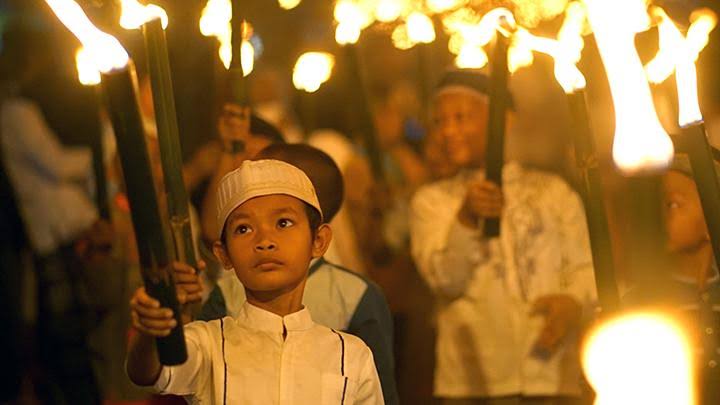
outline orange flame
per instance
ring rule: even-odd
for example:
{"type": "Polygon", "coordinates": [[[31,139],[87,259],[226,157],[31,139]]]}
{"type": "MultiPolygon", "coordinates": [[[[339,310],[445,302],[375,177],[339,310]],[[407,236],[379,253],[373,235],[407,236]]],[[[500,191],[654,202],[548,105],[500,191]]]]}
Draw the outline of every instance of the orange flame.
{"type": "MultiPolygon", "coordinates": [[[[208,0],[203,10],[199,24],[200,30],[203,35],[208,37],[213,36],[217,38],[220,44],[218,52],[220,58],[226,69],[229,69],[232,59],[232,5],[230,0],[208,0]]],[[[246,76],[252,72],[254,65],[254,49],[251,43],[246,38],[251,30],[248,23],[243,24],[243,39],[241,47],[241,56],[243,75],[246,76]]]]}
{"type": "Polygon", "coordinates": [[[314,92],[318,90],[322,84],[330,78],[335,61],[331,54],[323,52],[306,52],[299,57],[295,65],[293,72],[293,83],[296,88],[308,92],[314,92]]]}
{"type": "Polygon", "coordinates": [[[93,86],[99,84],[101,81],[101,75],[91,57],[83,47],[80,47],[76,52],[76,66],[80,83],[87,86],[93,86]]]}
{"type": "Polygon", "coordinates": [[[80,41],[87,52],[91,57],[97,69],[103,73],[107,73],[116,69],[122,69],[127,66],[129,59],[128,54],[116,38],[97,29],[88,18],[81,7],[74,0],[46,0],[46,2],[59,19],[80,41]]]}
{"type": "Polygon", "coordinates": [[[634,46],[634,38],[636,33],[648,25],[649,17],[643,0],[586,0],[589,20],[592,27],[608,78],[614,103],[616,125],[613,149],[613,158],[620,170],[629,174],[644,171],[667,168],[673,156],[673,144],[660,123],[654,107],[651,92],[640,59],[634,46]]]}
{"type": "Polygon", "coordinates": [[[164,9],[154,4],[143,5],[136,0],[121,0],[121,7],[120,26],[126,29],[138,29],[144,24],[152,20],[157,18],[161,19],[163,29],[167,28],[168,22],[168,16],[164,9]]]}

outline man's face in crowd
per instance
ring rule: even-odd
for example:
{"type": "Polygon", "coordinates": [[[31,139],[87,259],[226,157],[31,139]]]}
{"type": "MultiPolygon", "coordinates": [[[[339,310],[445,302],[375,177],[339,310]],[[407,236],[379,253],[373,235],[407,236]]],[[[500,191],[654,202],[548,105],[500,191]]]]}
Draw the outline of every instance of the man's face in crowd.
{"type": "Polygon", "coordinates": [[[488,117],[488,106],[487,99],[483,96],[461,91],[448,91],[440,94],[434,99],[432,114],[434,129],[442,139],[450,161],[454,164],[463,167],[478,167],[484,164],[486,145],[486,133],[488,117]]]}

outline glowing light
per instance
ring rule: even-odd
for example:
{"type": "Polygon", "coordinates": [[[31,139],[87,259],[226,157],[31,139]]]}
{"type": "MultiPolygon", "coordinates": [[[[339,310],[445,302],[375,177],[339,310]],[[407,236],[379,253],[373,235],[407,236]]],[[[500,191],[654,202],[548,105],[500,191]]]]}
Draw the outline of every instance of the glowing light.
{"type": "MultiPolygon", "coordinates": [[[[208,0],[203,10],[199,23],[201,33],[205,36],[218,38],[219,43],[218,54],[225,68],[229,70],[232,60],[232,5],[230,0],[208,0]]],[[[252,27],[245,21],[242,25],[243,35],[243,40],[241,46],[241,59],[243,74],[245,76],[249,75],[253,69],[255,52],[253,47],[249,40],[251,35],[252,27]]]]}
{"type": "Polygon", "coordinates": [[[163,29],[167,28],[168,22],[168,17],[164,9],[156,5],[152,4],[144,5],[135,0],[121,0],[121,7],[120,26],[126,29],[138,29],[144,24],[152,20],[157,18],[161,19],[163,29]]]}
{"type": "Polygon", "coordinates": [[[580,61],[584,45],[584,41],[582,36],[587,16],[585,7],[579,2],[571,2],[565,11],[565,18],[558,34],[558,53],[554,56],[555,60],[554,74],[556,79],[566,93],[571,93],[585,88],[586,82],[584,75],[577,69],[576,65],[580,61]]]}
{"type": "Polygon", "coordinates": [[[381,22],[391,22],[397,19],[401,16],[403,9],[403,5],[400,1],[396,0],[379,0],[375,8],[374,14],[376,19],[381,22]]]}
{"type": "Polygon", "coordinates": [[[322,84],[330,78],[335,61],[333,55],[322,52],[306,52],[299,57],[295,65],[293,72],[293,83],[296,88],[308,92],[314,92],[318,90],[322,84]]]}
{"type": "Polygon", "coordinates": [[[641,171],[654,170],[668,167],[673,155],[673,144],[659,122],[643,67],[634,45],[634,38],[638,28],[649,19],[645,10],[644,0],[586,0],[589,20],[592,27],[609,81],[614,104],[616,123],[613,151],[613,158],[620,171],[630,174],[641,171]]]}
{"type": "Polygon", "coordinates": [[[353,44],[357,42],[361,33],[361,29],[359,27],[340,23],[336,26],[335,37],[337,43],[342,45],[345,44],[353,44]]]}
{"type": "Polygon", "coordinates": [[[697,92],[697,76],[695,64],[701,50],[707,45],[709,33],[713,30],[717,23],[717,17],[711,10],[707,9],[698,10],[691,15],[691,24],[685,38],[675,24],[660,7],[653,7],[650,14],[658,20],[659,42],[659,50],[656,56],[645,67],[648,78],[652,83],[659,83],[665,80],[675,71],[679,103],[679,125],[683,126],[702,121],[697,92]]]}
{"type": "Polygon", "coordinates": [[[417,44],[411,40],[408,34],[408,28],[406,24],[401,24],[396,26],[391,35],[392,42],[395,47],[402,50],[406,50],[411,48],[417,44]]]}
{"type": "Polygon", "coordinates": [[[419,12],[412,12],[407,18],[407,28],[408,38],[415,43],[430,43],[434,41],[436,36],[432,20],[426,15],[419,12]]]}
{"type": "Polygon", "coordinates": [[[81,47],[77,50],[75,58],[76,60],[76,66],[80,83],[87,86],[91,86],[99,84],[101,81],[101,75],[91,57],[85,49],[81,47]]]}
{"type": "Polygon", "coordinates": [[[488,62],[488,57],[485,51],[480,47],[468,44],[463,46],[460,50],[454,62],[456,67],[463,69],[466,68],[483,68],[488,62]]]}
{"type": "Polygon", "coordinates": [[[536,27],[542,21],[551,19],[563,13],[569,0],[512,0],[516,17],[521,24],[526,27],[536,27]]]}
{"type": "Polygon", "coordinates": [[[647,313],[636,313],[613,319],[604,323],[593,332],[585,343],[582,358],[583,367],[588,380],[597,393],[595,405],[633,405],[637,404],[672,405],[694,405],[692,354],[687,338],[679,326],[667,318],[659,314],[647,313]]]}
{"type": "Polygon", "coordinates": [[[292,9],[298,6],[301,2],[301,0],[278,0],[278,3],[281,8],[288,10],[292,9]]]}
{"type": "Polygon", "coordinates": [[[93,25],[85,14],[82,8],[74,0],[46,0],[46,2],[59,19],[80,41],[87,52],[91,57],[98,70],[104,73],[107,73],[115,69],[121,69],[128,65],[129,56],[117,39],[99,30],[93,25]]]}
{"type": "Polygon", "coordinates": [[[340,44],[352,44],[358,41],[361,31],[373,22],[372,11],[367,5],[364,6],[351,0],[340,0],[335,4],[334,13],[334,17],[338,24],[336,28],[335,35],[336,42],[340,44]]]}
{"type": "Polygon", "coordinates": [[[199,23],[200,30],[203,35],[208,37],[213,36],[217,38],[220,44],[218,52],[220,58],[226,69],[229,68],[232,57],[232,45],[231,41],[232,31],[231,23],[232,17],[232,6],[230,0],[208,0],[203,10],[199,23]]]}
{"type": "Polygon", "coordinates": [[[469,0],[427,0],[426,5],[431,13],[442,13],[465,5],[469,0]]]}

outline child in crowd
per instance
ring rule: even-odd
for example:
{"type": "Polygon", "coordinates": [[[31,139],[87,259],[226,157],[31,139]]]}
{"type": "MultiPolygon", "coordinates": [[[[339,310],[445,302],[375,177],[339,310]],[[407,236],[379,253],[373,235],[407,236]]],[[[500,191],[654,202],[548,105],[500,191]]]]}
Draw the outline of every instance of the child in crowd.
{"type": "Polygon", "coordinates": [[[276,160],[246,161],[223,178],[218,189],[217,241],[213,245],[214,254],[226,269],[233,269],[244,287],[247,300],[236,317],[227,317],[209,322],[197,321],[184,326],[189,359],[181,366],[162,366],[159,362],[152,337],[167,336],[175,325],[171,309],[163,308],[141,288],[137,290],[131,302],[134,326],[141,332],[131,341],[127,364],[128,375],[138,385],[154,385],[157,391],[191,396],[194,403],[293,404],[383,404],[383,397],[371,352],[359,338],[314,323],[302,302],[310,261],[322,257],[331,239],[331,228],[322,222],[322,212],[314,187],[306,175],[295,166],[276,160]]]}
{"type": "MultiPolygon", "coordinates": [[[[667,235],[667,250],[670,260],[671,272],[669,281],[664,285],[662,298],[652,298],[658,296],[644,294],[645,285],[634,288],[623,298],[625,306],[650,305],[678,311],[679,319],[686,324],[695,346],[697,370],[700,381],[700,404],[717,404],[720,399],[720,341],[718,337],[718,327],[720,323],[720,280],[699,195],[693,178],[689,161],[686,155],[676,154],[673,164],[662,180],[663,202],[667,235]]],[[[716,163],[716,174],[720,167],[716,163]]]]}
{"type": "MultiPolygon", "coordinates": [[[[380,379],[386,404],[398,404],[394,372],[393,343],[393,326],[390,311],[382,290],[375,283],[363,276],[332,263],[320,257],[311,263],[303,301],[313,315],[313,320],[322,325],[360,337],[372,350],[380,379]]],[[[342,204],[344,186],[342,174],[332,158],[320,150],[306,144],[274,144],[262,150],[256,158],[261,159],[276,159],[293,165],[304,171],[314,185],[326,223],[331,222],[342,204]]],[[[226,271],[204,305],[199,318],[205,320],[218,319],[228,315],[235,317],[241,311],[245,296],[244,287],[237,277],[226,271]]]]}

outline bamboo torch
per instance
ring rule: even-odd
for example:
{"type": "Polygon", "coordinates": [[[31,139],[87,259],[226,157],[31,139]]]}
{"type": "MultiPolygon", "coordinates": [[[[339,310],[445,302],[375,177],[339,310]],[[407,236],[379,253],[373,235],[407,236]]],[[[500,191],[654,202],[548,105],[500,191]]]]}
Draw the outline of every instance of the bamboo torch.
{"type": "Polygon", "coordinates": [[[662,270],[666,262],[662,260],[664,249],[664,229],[661,210],[660,175],[669,165],[673,156],[672,142],[658,120],[647,80],[634,43],[635,34],[648,23],[645,1],[641,0],[586,0],[589,21],[592,27],[610,85],[615,111],[615,134],[613,146],[613,158],[617,167],[628,179],[632,194],[627,200],[630,208],[629,217],[631,227],[629,257],[632,270],[639,279],[641,288],[646,286],[651,295],[660,292],[666,272],[662,270]]]}
{"type": "MultiPolygon", "coordinates": [[[[254,60],[254,50],[248,39],[252,34],[252,29],[249,23],[245,21],[243,11],[238,0],[208,0],[203,10],[199,24],[201,33],[205,36],[215,36],[219,42],[219,57],[228,73],[231,90],[231,98],[232,102],[244,107],[249,106],[248,88],[246,76],[252,72],[254,60]]],[[[245,146],[243,142],[239,140],[232,141],[233,152],[242,152],[245,146]]]]}
{"type": "MultiPolygon", "coordinates": [[[[95,192],[96,204],[101,218],[110,220],[110,209],[107,191],[107,184],[104,160],[104,153],[102,131],[101,129],[92,139],[93,165],[95,181],[95,192]]],[[[81,84],[92,88],[94,95],[98,97],[98,90],[97,85],[100,84],[100,73],[96,70],[95,65],[85,49],[80,47],[76,53],[76,66],[78,73],[78,78],[81,84]]]]}
{"type": "Polygon", "coordinates": [[[670,77],[674,69],[678,96],[680,136],[676,137],[679,150],[688,154],[694,178],[698,191],[707,225],[716,264],[720,258],[720,187],[715,169],[712,150],[708,142],[698,101],[697,86],[697,75],[695,64],[700,52],[707,44],[709,35],[717,23],[717,17],[714,12],[708,9],[698,9],[690,15],[691,23],[685,38],[674,23],[660,7],[652,7],[651,14],[659,20],[660,48],[658,54],[645,68],[650,82],[659,83],[670,77]]]}
{"type": "Polygon", "coordinates": [[[45,0],[61,21],[82,43],[94,60],[102,78],[102,91],[114,129],[128,193],[143,279],[147,292],[165,307],[172,309],[178,325],[169,336],[156,339],[156,345],[161,363],[167,365],[183,364],[187,358],[183,329],[170,265],[172,244],[162,225],[145,139],[138,106],[137,81],[133,64],[126,52],[116,39],[94,27],[79,5],[72,0],[45,0]]]}
{"type": "Polygon", "coordinates": [[[154,5],[142,5],[133,0],[123,0],[120,23],[123,28],[130,29],[142,28],[153,98],[163,176],[167,193],[168,207],[177,260],[188,264],[197,269],[197,259],[195,253],[189,210],[189,201],[182,174],[182,155],[168,53],[164,28],[166,28],[168,21],[167,15],[163,9],[154,5]]]}

